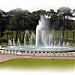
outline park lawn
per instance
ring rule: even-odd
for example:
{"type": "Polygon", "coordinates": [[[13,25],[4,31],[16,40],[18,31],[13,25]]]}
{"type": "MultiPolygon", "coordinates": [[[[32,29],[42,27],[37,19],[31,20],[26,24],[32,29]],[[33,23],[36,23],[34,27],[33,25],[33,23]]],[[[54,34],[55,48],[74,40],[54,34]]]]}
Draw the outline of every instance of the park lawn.
{"type": "Polygon", "coordinates": [[[18,68],[16,69],[20,68],[24,68],[27,69],[27,68],[31,69],[38,68],[38,69],[43,68],[55,69],[58,70],[56,69],[63,70],[61,69],[65,70],[72,69],[72,71],[75,67],[75,60],[71,60],[65,59],[61,60],[63,59],[53,59],[55,60],[49,59],[43,59],[29,58],[16,58],[18,59],[14,59],[3,62],[0,62],[0,68],[8,67],[13,68],[18,68]]]}

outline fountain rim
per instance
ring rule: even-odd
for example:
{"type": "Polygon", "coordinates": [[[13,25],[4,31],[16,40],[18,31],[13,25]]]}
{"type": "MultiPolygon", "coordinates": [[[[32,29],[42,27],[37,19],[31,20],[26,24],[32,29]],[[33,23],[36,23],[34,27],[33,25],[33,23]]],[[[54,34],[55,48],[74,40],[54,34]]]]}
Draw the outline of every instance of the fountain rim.
{"type": "MultiPolygon", "coordinates": [[[[7,46],[1,46],[0,50],[4,50],[17,51],[29,51],[42,52],[75,52],[75,49],[71,50],[31,50],[21,49],[23,50],[17,49],[6,48],[2,48],[7,46]]],[[[71,48],[75,48],[75,47],[69,47],[71,48]]]]}
{"type": "Polygon", "coordinates": [[[75,50],[70,50],[66,51],[68,50],[62,51],[57,51],[59,50],[56,51],[52,50],[54,51],[50,51],[42,50],[43,51],[37,50],[39,51],[31,50],[15,50],[3,48],[0,48],[0,50],[5,50],[16,51],[29,51],[33,52],[31,51],[40,52],[75,52],[75,50]]]}

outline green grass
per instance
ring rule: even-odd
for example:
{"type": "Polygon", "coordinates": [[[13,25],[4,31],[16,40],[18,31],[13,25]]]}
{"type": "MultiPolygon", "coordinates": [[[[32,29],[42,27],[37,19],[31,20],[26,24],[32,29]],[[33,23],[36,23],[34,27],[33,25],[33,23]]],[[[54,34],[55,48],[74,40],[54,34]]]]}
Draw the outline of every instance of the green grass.
{"type": "Polygon", "coordinates": [[[61,69],[65,70],[70,69],[74,69],[75,65],[75,60],[69,60],[63,59],[65,60],[60,59],[62,60],[56,59],[53,60],[49,59],[41,59],[27,58],[17,58],[19,59],[14,59],[3,62],[0,62],[0,68],[5,67],[18,68],[16,69],[21,68],[27,68],[25,69],[30,68],[30,69],[35,68],[39,68],[37,69],[43,68],[56,69],[57,70],[58,69],[63,70],[61,69]]]}

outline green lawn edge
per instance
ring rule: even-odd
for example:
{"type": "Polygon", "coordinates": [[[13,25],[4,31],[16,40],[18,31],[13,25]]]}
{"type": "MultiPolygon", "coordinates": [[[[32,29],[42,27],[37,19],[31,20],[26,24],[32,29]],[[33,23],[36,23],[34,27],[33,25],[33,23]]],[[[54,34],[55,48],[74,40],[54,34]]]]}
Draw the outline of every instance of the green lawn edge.
{"type": "Polygon", "coordinates": [[[31,69],[38,68],[38,69],[43,68],[55,69],[58,70],[56,69],[63,70],[72,69],[72,71],[75,67],[75,60],[71,59],[73,60],[67,59],[62,59],[64,60],[60,59],[53,59],[55,60],[49,59],[43,59],[29,58],[18,58],[16,59],[12,59],[7,61],[1,62],[0,63],[0,68],[10,67],[11,68],[15,68],[20,69],[18,68],[23,68],[27,69],[27,68],[31,69]]]}

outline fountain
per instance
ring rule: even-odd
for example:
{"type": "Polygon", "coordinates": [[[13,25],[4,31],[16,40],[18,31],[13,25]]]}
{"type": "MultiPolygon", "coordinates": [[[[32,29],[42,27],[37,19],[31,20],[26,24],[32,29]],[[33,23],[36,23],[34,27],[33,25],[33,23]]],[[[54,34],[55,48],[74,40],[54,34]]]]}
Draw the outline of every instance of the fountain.
{"type": "Polygon", "coordinates": [[[12,46],[12,42],[9,38],[8,43],[9,44],[7,45],[12,46]]]}
{"type": "Polygon", "coordinates": [[[20,40],[18,38],[17,45],[18,46],[20,46],[20,40]]]}
{"type": "Polygon", "coordinates": [[[21,50],[26,51],[24,50],[29,51],[57,51],[55,52],[60,51],[74,51],[75,49],[75,48],[69,47],[69,43],[67,42],[66,44],[64,41],[62,46],[60,40],[59,41],[52,39],[54,38],[53,34],[54,30],[52,30],[50,26],[50,22],[49,18],[46,18],[45,15],[42,15],[40,18],[39,23],[36,28],[36,34],[35,36],[34,32],[32,32],[30,33],[27,29],[24,36],[24,45],[21,45],[20,42],[19,38],[16,45],[14,38],[12,42],[9,38],[8,42],[8,46],[3,47],[6,48],[13,50],[21,50]]]}
{"type": "Polygon", "coordinates": [[[30,34],[27,29],[24,36],[24,43],[27,44],[28,44],[30,36],[30,34]]]}
{"type": "Polygon", "coordinates": [[[24,37],[24,47],[26,44],[26,39],[24,37]]]}
{"type": "Polygon", "coordinates": [[[13,38],[13,46],[17,45],[15,44],[15,40],[13,38]]]}
{"type": "Polygon", "coordinates": [[[49,19],[47,18],[46,20],[45,16],[41,16],[41,20],[39,20],[39,25],[37,25],[36,30],[36,47],[39,46],[49,46],[52,39],[51,40],[52,35],[49,30],[50,30],[49,26],[50,22],[49,24],[49,19]]]}
{"type": "Polygon", "coordinates": [[[33,42],[35,42],[35,38],[36,38],[34,33],[32,31],[30,39],[30,44],[32,45],[36,44],[33,42]]]}

